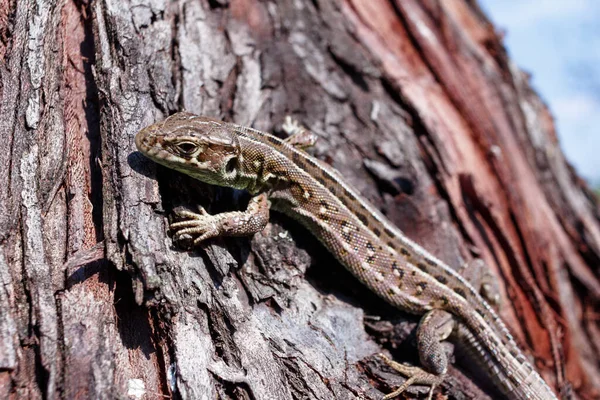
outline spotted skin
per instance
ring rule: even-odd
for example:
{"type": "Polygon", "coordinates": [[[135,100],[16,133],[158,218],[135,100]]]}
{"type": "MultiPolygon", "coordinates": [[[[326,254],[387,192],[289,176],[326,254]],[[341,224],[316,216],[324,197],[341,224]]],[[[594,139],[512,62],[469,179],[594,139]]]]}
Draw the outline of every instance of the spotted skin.
{"type": "MultiPolygon", "coordinates": [[[[343,180],[338,172],[300,149],[315,142],[313,136],[300,128],[287,141],[257,130],[187,113],[178,113],[139,132],[135,138],[138,149],[150,159],[207,183],[248,190],[254,197],[246,211],[213,215],[205,213],[190,215],[188,219],[171,225],[177,236],[189,235],[198,243],[210,237],[229,235],[250,235],[264,228],[270,208],[284,213],[298,220],[314,234],[337,259],[364,284],[387,302],[407,312],[425,316],[422,321],[428,321],[432,312],[437,316],[449,316],[464,329],[466,340],[494,382],[509,399],[556,399],[555,395],[524,357],[508,330],[492,308],[466,279],[408,238],[355,190],[343,180]]],[[[404,368],[395,368],[409,377],[410,384],[424,384],[431,387],[430,396],[446,370],[447,360],[432,343],[447,338],[446,329],[443,335],[430,327],[436,324],[422,323],[419,328],[419,334],[427,345],[420,346],[422,364],[428,371],[413,366],[408,374],[404,368]]]]}

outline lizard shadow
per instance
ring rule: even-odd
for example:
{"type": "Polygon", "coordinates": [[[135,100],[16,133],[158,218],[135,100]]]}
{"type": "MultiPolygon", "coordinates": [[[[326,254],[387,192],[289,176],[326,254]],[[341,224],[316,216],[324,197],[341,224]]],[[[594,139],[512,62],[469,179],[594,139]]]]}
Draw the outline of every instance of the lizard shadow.
{"type": "Polygon", "coordinates": [[[157,170],[160,166],[150,160],[146,157],[139,151],[132,151],[127,157],[127,163],[133,171],[146,177],[154,180],[156,177],[157,170]]]}

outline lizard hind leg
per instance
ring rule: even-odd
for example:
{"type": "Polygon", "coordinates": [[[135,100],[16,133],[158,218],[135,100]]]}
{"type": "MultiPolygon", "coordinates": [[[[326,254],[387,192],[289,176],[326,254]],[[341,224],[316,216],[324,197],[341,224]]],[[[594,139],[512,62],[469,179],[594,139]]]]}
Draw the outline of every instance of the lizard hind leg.
{"type": "Polygon", "coordinates": [[[477,289],[484,299],[497,311],[501,306],[501,293],[499,285],[499,279],[496,275],[485,263],[481,258],[476,258],[467,262],[457,271],[470,282],[473,287],[477,289]]]}
{"type": "Polygon", "coordinates": [[[432,374],[422,369],[423,368],[398,363],[392,360],[383,354],[379,354],[379,357],[389,366],[402,375],[407,377],[407,379],[402,385],[392,392],[384,396],[382,400],[391,400],[403,393],[406,389],[412,385],[422,385],[429,386],[428,400],[432,399],[434,389],[443,381],[443,376],[432,374]]]}
{"type": "Polygon", "coordinates": [[[420,361],[423,368],[419,367],[406,365],[395,362],[383,355],[380,356],[386,364],[408,379],[398,388],[384,397],[384,400],[392,399],[399,395],[413,384],[429,386],[430,388],[428,396],[429,400],[432,398],[434,389],[442,382],[448,366],[448,356],[443,341],[448,338],[456,326],[453,315],[442,310],[431,310],[423,316],[418,326],[416,335],[420,361]]]}
{"type": "Polygon", "coordinates": [[[294,119],[289,115],[285,117],[284,122],[282,126],[283,131],[289,136],[285,139],[285,142],[297,148],[301,149],[305,149],[314,146],[318,138],[318,137],[303,126],[295,119],[294,119]]]}

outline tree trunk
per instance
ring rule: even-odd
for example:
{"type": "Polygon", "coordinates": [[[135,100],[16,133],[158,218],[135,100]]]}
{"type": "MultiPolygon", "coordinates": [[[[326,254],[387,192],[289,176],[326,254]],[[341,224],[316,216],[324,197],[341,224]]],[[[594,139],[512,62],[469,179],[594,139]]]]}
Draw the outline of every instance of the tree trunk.
{"type": "MultiPolygon", "coordinates": [[[[168,234],[168,219],[174,207],[202,205],[212,213],[245,207],[246,195],[227,189],[211,187],[154,164],[136,152],[133,137],[141,128],[182,109],[277,133],[286,114],[292,115],[320,136],[313,154],[333,166],[410,237],[456,269],[477,256],[497,275],[502,297],[501,315],[546,381],[566,396],[589,399],[600,396],[600,328],[596,311],[600,297],[600,213],[597,200],[565,160],[557,142],[551,113],[530,87],[527,76],[508,59],[498,34],[474,1],[360,0],[192,0],[140,2],[107,0],[89,2],[0,0],[0,133],[0,398],[272,399],[377,399],[403,382],[373,355],[389,349],[397,361],[418,363],[411,335],[418,318],[392,309],[359,284],[304,228],[276,213],[265,230],[250,239],[231,238],[209,241],[193,252],[176,248],[168,234]]],[[[464,373],[466,364],[458,362],[440,388],[450,398],[494,398],[497,394],[484,377],[464,373]]],[[[414,386],[410,395],[427,390],[414,386]]]]}

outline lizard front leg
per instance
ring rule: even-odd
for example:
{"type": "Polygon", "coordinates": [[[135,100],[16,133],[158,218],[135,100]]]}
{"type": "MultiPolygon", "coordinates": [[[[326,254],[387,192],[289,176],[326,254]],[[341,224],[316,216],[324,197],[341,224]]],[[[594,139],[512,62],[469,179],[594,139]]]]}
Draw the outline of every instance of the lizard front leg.
{"type": "Polygon", "coordinates": [[[193,241],[193,245],[197,245],[206,239],[223,236],[249,236],[255,233],[262,231],[268,222],[270,204],[265,193],[261,193],[251,198],[249,202],[247,209],[243,211],[226,212],[213,215],[207,213],[201,206],[198,213],[185,210],[176,213],[183,220],[170,224],[170,228],[174,233],[174,240],[180,240],[190,236],[193,241]]]}
{"type": "Polygon", "coordinates": [[[303,126],[299,122],[288,115],[286,116],[282,125],[282,128],[289,136],[284,140],[289,144],[299,149],[305,149],[314,146],[314,145],[318,139],[318,137],[303,126]]]}

